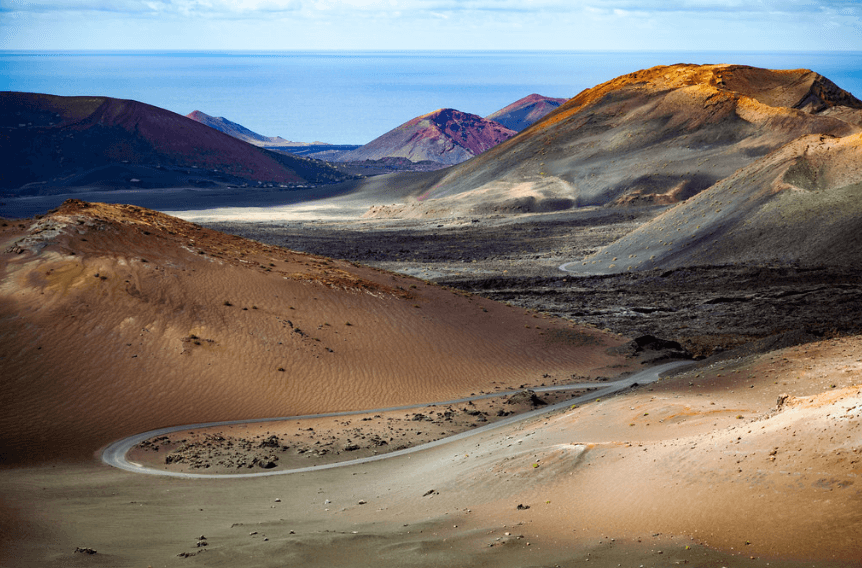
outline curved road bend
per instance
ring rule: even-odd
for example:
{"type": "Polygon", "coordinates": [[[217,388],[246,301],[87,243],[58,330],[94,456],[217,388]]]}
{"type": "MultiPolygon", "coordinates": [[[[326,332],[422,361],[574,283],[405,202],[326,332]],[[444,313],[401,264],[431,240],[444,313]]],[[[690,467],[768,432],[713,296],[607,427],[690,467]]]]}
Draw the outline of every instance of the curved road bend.
{"type": "MultiPolygon", "coordinates": [[[[367,463],[395,457],[435,447],[509,425],[576,404],[586,403],[625,390],[635,384],[647,384],[657,381],[661,374],[680,366],[692,364],[688,361],[676,361],[655,366],[615,382],[601,383],[602,387],[590,393],[525,413],[505,418],[490,424],[417,446],[384,454],[335,463],[285,470],[235,474],[209,474],[166,471],[148,467],[129,461],[126,457],[128,451],[138,443],[151,438],[180,431],[240,424],[333,417],[422,408],[434,405],[454,404],[514,394],[522,391],[510,391],[474,396],[448,401],[387,408],[286,417],[215,422],[167,427],[131,436],[111,444],[102,452],[102,461],[114,467],[136,473],[184,478],[219,479],[247,478],[310,472],[367,463]]],[[[597,383],[584,383],[559,387],[539,387],[531,389],[536,392],[545,392],[596,388],[597,383]]]]}

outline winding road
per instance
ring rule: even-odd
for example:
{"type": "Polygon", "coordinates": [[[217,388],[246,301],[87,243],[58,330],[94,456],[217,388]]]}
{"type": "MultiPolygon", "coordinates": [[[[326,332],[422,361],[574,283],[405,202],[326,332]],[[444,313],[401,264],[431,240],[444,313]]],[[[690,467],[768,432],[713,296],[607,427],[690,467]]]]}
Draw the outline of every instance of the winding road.
{"type": "Polygon", "coordinates": [[[510,391],[474,396],[453,400],[387,408],[286,417],[215,422],[176,426],[158,429],[131,436],[111,444],[102,452],[102,462],[120,469],[137,473],[181,478],[222,479],[248,478],[311,472],[372,462],[412,453],[439,446],[522,421],[559,409],[596,400],[632,387],[657,381],[662,373],[684,365],[691,365],[690,361],[675,361],[652,367],[620,380],[606,383],[585,383],[554,387],[539,387],[530,389],[536,392],[549,392],[601,387],[590,393],[525,413],[513,416],[476,428],[417,446],[384,454],[335,463],[311,466],[296,469],[234,474],[209,474],[166,471],[148,467],[128,460],[126,455],[134,446],[147,439],[185,430],[241,424],[334,417],[422,408],[432,405],[446,405],[510,395],[522,391],[510,391]]]}

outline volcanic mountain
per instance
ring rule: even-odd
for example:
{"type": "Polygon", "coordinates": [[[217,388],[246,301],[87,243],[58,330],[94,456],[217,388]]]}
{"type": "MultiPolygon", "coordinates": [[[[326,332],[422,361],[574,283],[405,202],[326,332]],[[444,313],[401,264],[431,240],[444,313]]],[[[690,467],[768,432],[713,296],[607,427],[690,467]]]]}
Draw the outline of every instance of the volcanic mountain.
{"type": "Polygon", "coordinates": [[[547,97],[537,94],[531,94],[485,117],[488,120],[494,121],[512,130],[519,132],[530,126],[561,105],[569,99],[547,97]]]}
{"type": "Polygon", "coordinates": [[[617,336],[555,320],[405,277],[330,259],[297,253],[213,231],[160,213],[128,205],[91,204],[72,200],[38,220],[0,225],[0,406],[0,455],[4,464],[90,455],[103,444],[124,436],[170,424],[268,417],[380,407],[453,399],[481,389],[540,381],[542,373],[596,375],[601,368],[620,363],[620,357],[604,351],[625,341],[617,336]]]}
{"type": "Polygon", "coordinates": [[[862,227],[862,173],[858,166],[862,161],[862,132],[842,138],[824,135],[804,136],[743,168],[706,190],[671,209],[584,260],[566,265],[565,269],[575,272],[603,273],[699,265],[748,264],[789,264],[805,266],[854,266],[862,262],[862,254],[857,237],[862,227]]]}
{"type": "Polygon", "coordinates": [[[0,175],[0,186],[14,194],[63,193],[67,187],[134,188],[191,186],[206,186],[264,181],[285,184],[310,181],[320,183],[344,180],[344,174],[321,162],[273,153],[246,143],[175,113],[140,102],[102,97],[63,97],[30,93],[0,92],[0,150],[3,154],[5,167],[0,175]]]}
{"type": "Polygon", "coordinates": [[[821,75],[808,70],[777,71],[734,65],[678,65],[657,67],[625,75],[581,93],[518,136],[467,162],[425,178],[413,178],[409,186],[403,186],[406,205],[376,210],[378,215],[451,214],[454,210],[465,212],[523,212],[595,205],[670,204],[689,198],[748,164],[799,137],[810,134],[849,135],[862,129],[862,102],[821,75]]]}
{"type": "Polygon", "coordinates": [[[294,142],[278,137],[270,137],[259,134],[237,123],[231,121],[223,117],[217,117],[211,116],[198,110],[196,110],[186,115],[186,117],[224,133],[253,145],[261,147],[287,147],[302,146],[306,144],[299,142],[294,142]]]}
{"type": "Polygon", "coordinates": [[[413,119],[405,123],[363,146],[339,157],[339,161],[353,161],[376,160],[388,157],[405,157],[415,162],[428,160],[447,165],[457,164],[482,153],[515,135],[514,131],[479,116],[452,109],[440,109],[433,112],[413,119]]]}

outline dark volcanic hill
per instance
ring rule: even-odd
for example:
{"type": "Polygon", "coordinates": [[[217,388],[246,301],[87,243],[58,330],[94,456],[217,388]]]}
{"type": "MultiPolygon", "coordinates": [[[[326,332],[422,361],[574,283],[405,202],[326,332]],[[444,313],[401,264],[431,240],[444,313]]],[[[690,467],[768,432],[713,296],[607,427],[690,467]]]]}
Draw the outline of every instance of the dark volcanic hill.
{"type": "Polygon", "coordinates": [[[523,212],[586,206],[676,203],[692,196],[798,137],[811,134],[848,135],[862,130],[862,102],[821,75],[808,70],[777,71],[734,65],[678,65],[657,67],[625,75],[581,93],[517,136],[465,163],[416,182],[404,190],[406,205],[376,210],[377,215],[413,215],[496,212],[523,212]]]}
{"type": "Polygon", "coordinates": [[[514,131],[479,116],[451,109],[441,109],[413,119],[354,151],[350,152],[339,157],[339,161],[353,161],[376,160],[389,157],[405,157],[415,162],[427,160],[449,165],[456,164],[480,154],[515,135],[514,131]]]}
{"type": "Polygon", "coordinates": [[[278,136],[274,137],[265,136],[257,133],[239,124],[222,117],[215,117],[198,110],[196,110],[186,115],[186,117],[224,133],[253,145],[263,147],[285,147],[302,146],[306,144],[299,142],[293,142],[285,139],[278,136]]]}
{"type": "Polygon", "coordinates": [[[103,97],[62,97],[42,94],[3,92],[0,96],[0,152],[4,157],[4,167],[0,173],[0,187],[15,194],[62,193],[69,187],[90,187],[107,189],[137,187],[211,186],[262,181],[283,184],[310,182],[324,183],[343,180],[345,176],[324,163],[275,153],[256,147],[180,115],[141,102],[103,97]]]}
{"type": "Polygon", "coordinates": [[[519,132],[530,126],[567,101],[568,99],[547,97],[537,94],[531,94],[485,117],[488,120],[494,121],[512,130],[519,132]]]}

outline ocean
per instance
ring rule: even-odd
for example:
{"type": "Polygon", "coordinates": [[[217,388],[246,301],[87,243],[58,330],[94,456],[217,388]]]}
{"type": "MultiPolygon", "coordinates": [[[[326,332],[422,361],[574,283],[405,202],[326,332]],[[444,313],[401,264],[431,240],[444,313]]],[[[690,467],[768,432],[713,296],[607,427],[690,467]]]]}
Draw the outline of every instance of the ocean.
{"type": "Polygon", "coordinates": [[[566,98],[619,75],[660,64],[687,63],[733,63],[780,69],[810,68],[862,98],[862,52],[680,52],[396,51],[352,52],[333,51],[283,52],[172,52],[162,51],[48,52],[0,51],[0,90],[39,92],[60,95],[97,95],[138,100],[182,114],[197,110],[237,122],[260,134],[304,142],[319,141],[338,144],[364,144],[416,116],[447,107],[485,116],[531,93],[566,98]]]}

